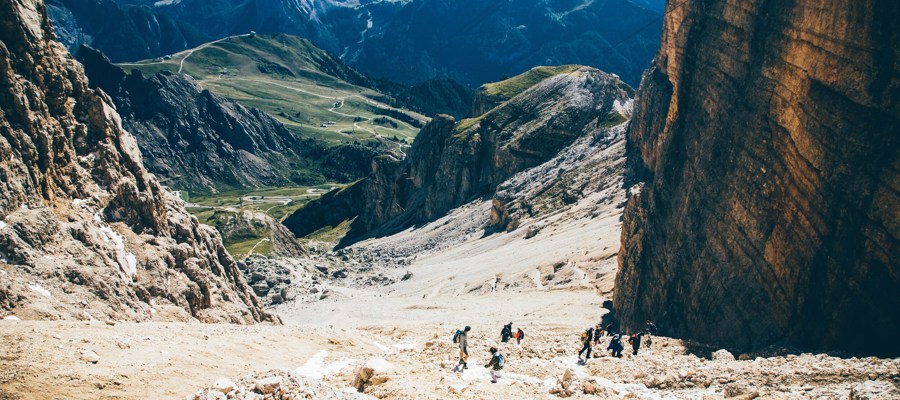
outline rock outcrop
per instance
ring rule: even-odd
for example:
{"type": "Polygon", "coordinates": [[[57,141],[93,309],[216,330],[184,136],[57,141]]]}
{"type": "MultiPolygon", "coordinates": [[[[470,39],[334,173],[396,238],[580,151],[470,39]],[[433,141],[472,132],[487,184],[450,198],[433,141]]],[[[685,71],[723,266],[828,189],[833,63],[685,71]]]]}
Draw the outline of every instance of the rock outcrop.
{"type": "Polygon", "coordinates": [[[455,207],[482,196],[492,196],[500,184],[515,174],[548,161],[578,139],[625,121],[632,90],[615,77],[589,67],[573,67],[521,88],[522,80],[518,77],[493,85],[506,85],[517,88],[509,98],[483,115],[458,122],[448,116],[437,116],[419,133],[406,159],[401,161],[388,157],[378,157],[373,163],[373,173],[367,178],[341,191],[330,194],[300,210],[285,221],[285,225],[299,236],[307,235],[324,226],[334,226],[341,221],[354,219],[348,238],[358,238],[366,234],[385,233],[435,219],[455,207]]]}
{"type": "Polygon", "coordinates": [[[777,2],[691,1],[668,3],[661,48],[653,65],[644,75],[629,133],[629,158],[633,164],[631,195],[625,213],[614,306],[628,328],[640,327],[645,319],[654,319],[665,333],[743,349],[779,343],[897,355],[900,351],[894,332],[900,331],[900,242],[900,106],[898,102],[898,9],[896,1],[841,1],[824,3],[812,1],[777,2]]]}
{"type": "Polygon", "coordinates": [[[122,119],[124,128],[136,138],[147,169],[175,188],[195,192],[211,192],[219,189],[285,185],[290,183],[290,170],[304,167],[309,168],[313,161],[324,156],[326,150],[322,144],[310,139],[299,139],[281,123],[257,109],[247,108],[202,89],[199,84],[187,75],[162,72],[146,78],[137,70],[128,75],[97,50],[84,46],[78,53],[78,59],[83,63],[91,88],[98,87],[111,96],[122,119]]]}
{"type": "Polygon", "coordinates": [[[106,94],[90,89],[81,67],[55,38],[42,0],[0,0],[0,88],[0,265],[0,307],[4,313],[32,319],[79,318],[99,318],[141,320],[156,318],[245,323],[278,319],[264,311],[214,230],[201,224],[184,210],[183,202],[142,167],[142,159],[134,138],[121,128],[121,121],[106,94]]]}

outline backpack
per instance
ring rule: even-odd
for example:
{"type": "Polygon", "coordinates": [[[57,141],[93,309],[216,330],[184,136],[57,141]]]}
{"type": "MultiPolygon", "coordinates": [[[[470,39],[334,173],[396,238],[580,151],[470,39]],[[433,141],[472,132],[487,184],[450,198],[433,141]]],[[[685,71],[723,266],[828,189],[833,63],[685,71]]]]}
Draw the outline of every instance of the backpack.
{"type": "Polygon", "coordinates": [[[461,330],[456,330],[456,331],[452,337],[452,342],[454,343],[458,343],[458,337],[464,332],[461,330]]]}
{"type": "Polygon", "coordinates": [[[587,341],[585,340],[589,338],[588,337],[587,332],[582,332],[581,335],[581,340],[582,342],[587,341]]]}
{"type": "Polygon", "coordinates": [[[498,353],[496,357],[497,358],[496,363],[497,368],[503,368],[505,364],[505,357],[501,354],[498,353]]]}

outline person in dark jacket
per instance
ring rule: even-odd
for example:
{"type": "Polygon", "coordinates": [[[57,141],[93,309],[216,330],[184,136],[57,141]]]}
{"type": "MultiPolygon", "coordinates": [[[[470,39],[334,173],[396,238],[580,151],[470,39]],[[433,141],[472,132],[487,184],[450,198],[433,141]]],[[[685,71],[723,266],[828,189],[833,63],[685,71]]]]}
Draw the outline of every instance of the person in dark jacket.
{"type": "Polygon", "coordinates": [[[622,354],[622,350],[624,350],[624,347],[621,342],[621,334],[614,334],[606,350],[610,350],[613,357],[617,357],[621,358],[622,354]]]}
{"type": "Polygon", "coordinates": [[[490,347],[489,352],[491,353],[491,357],[488,363],[483,367],[489,369],[492,380],[491,383],[497,383],[498,378],[500,377],[499,372],[503,368],[504,364],[504,358],[496,347],[490,347]]]}
{"type": "Polygon", "coordinates": [[[634,356],[638,355],[638,351],[640,347],[642,335],[644,334],[639,332],[634,334],[630,336],[629,341],[629,342],[632,346],[633,350],[633,354],[634,356]]]}
{"type": "Polygon", "coordinates": [[[586,357],[584,360],[590,359],[592,349],[591,347],[593,338],[594,328],[588,328],[582,335],[582,343],[583,347],[581,349],[578,354],[579,360],[581,360],[582,353],[586,352],[586,357]]]}
{"type": "Polygon", "coordinates": [[[505,343],[509,341],[510,338],[512,338],[512,321],[508,324],[503,326],[502,330],[501,331],[501,341],[505,343]]]}
{"type": "Polygon", "coordinates": [[[595,346],[599,345],[599,343],[604,333],[604,332],[600,323],[598,323],[595,327],[594,332],[594,336],[593,341],[595,346]]]}
{"type": "Polygon", "coordinates": [[[515,332],[515,337],[517,341],[517,344],[521,344],[521,341],[524,339],[525,335],[524,331],[520,328],[519,327],[516,333],[515,332]]]}

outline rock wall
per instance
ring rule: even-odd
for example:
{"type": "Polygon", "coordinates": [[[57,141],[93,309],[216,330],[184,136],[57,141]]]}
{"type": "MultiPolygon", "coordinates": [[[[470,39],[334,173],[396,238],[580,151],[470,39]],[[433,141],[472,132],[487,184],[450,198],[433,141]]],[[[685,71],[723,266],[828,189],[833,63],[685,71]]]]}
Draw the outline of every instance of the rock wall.
{"type": "Polygon", "coordinates": [[[81,67],[55,39],[42,0],[0,0],[0,97],[0,267],[0,310],[28,319],[103,318],[136,320],[173,319],[247,323],[278,318],[263,311],[214,229],[201,225],[184,210],[183,203],[144,169],[135,139],[122,129],[120,119],[107,95],[89,88],[81,67]]]}
{"type": "Polygon", "coordinates": [[[900,244],[900,135],[900,106],[898,102],[898,3],[894,1],[688,1],[668,3],[661,48],[651,68],[644,75],[628,137],[632,187],[625,214],[615,298],[616,309],[626,328],[636,329],[652,318],[665,333],[738,348],[755,348],[777,343],[898,355],[900,346],[892,337],[900,330],[900,244]]]}
{"type": "Polygon", "coordinates": [[[589,67],[581,67],[546,79],[477,117],[458,122],[448,116],[437,116],[421,130],[404,161],[382,156],[374,160],[372,175],[351,187],[312,203],[287,219],[285,225],[300,236],[313,232],[326,224],[333,226],[340,221],[355,218],[348,238],[355,238],[376,232],[385,233],[435,219],[450,210],[480,196],[491,196],[502,182],[515,174],[551,159],[577,139],[627,120],[626,105],[630,103],[631,88],[613,76],[589,67]],[[326,219],[317,213],[324,209],[328,210],[326,219]]]}

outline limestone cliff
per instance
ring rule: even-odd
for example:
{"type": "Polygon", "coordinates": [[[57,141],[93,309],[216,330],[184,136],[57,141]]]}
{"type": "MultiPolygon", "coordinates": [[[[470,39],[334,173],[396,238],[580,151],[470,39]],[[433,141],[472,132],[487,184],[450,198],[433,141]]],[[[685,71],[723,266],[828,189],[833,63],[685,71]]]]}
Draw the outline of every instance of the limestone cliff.
{"type": "Polygon", "coordinates": [[[302,209],[287,219],[284,224],[301,237],[325,226],[334,226],[341,221],[355,218],[348,238],[356,238],[368,234],[389,232],[415,224],[432,220],[452,209],[478,197],[493,195],[500,184],[515,174],[548,161],[575,141],[600,129],[622,123],[627,119],[627,106],[630,102],[631,89],[615,77],[592,68],[572,66],[534,80],[525,80],[520,76],[498,83],[498,91],[509,94],[507,99],[480,116],[457,122],[449,116],[438,116],[422,129],[404,161],[382,156],[373,162],[373,172],[369,177],[342,191],[326,196],[302,209]]]}
{"type": "Polygon", "coordinates": [[[0,89],[0,269],[0,310],[24,318],[104,318],[142,320],[155,318],[247,323],[278,318],[264,312],[216,233],[185,212],[182,202],[145,170],[134,138],[121,128],[121,122],[107,95],[89,88],[81,67],[55,39],[42,0],[1,0],[0,9],[0,89]]]}
{"type": "Polygon", "coordinates": [[[900,329],[900,213],[900,124],[897,1],[703,1],[689,0],[668,3],[661,48],[650,70],[645,73],[628,135],[633,184],[625,214],[615,298],[618,313],[627,328],[638,328],[647,319],[655,320],[664,333],[745,349],[777,343],[819,348],[838,348],[897,355],[900,349],[894,337],[900,329]]]}

